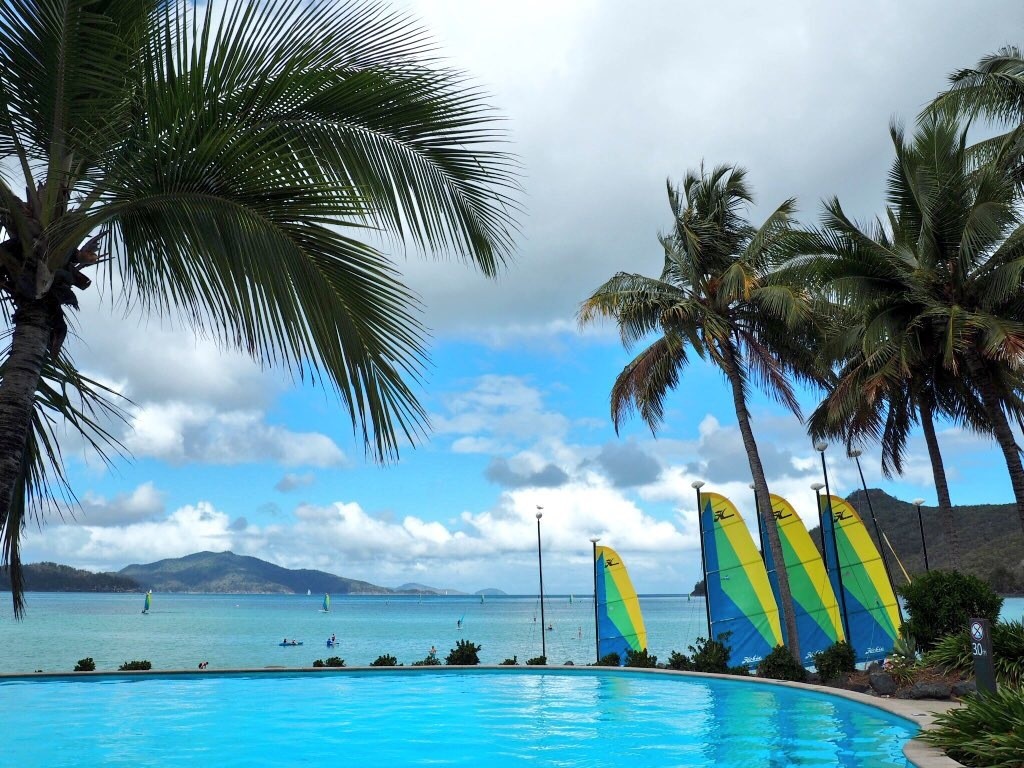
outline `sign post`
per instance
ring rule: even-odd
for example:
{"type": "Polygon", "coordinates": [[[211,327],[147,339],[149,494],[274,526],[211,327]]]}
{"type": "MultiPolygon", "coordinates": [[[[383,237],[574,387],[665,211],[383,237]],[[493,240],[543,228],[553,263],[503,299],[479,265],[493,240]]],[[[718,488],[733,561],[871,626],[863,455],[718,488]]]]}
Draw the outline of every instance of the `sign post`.
{"type": "Polygon", "coordinates": [[[976,683],[978,691],[992,693],[996,692],[996,683],[992,650],[990,622],[985,619],[971,618],[969,625],[970,638],[976,683]]]}

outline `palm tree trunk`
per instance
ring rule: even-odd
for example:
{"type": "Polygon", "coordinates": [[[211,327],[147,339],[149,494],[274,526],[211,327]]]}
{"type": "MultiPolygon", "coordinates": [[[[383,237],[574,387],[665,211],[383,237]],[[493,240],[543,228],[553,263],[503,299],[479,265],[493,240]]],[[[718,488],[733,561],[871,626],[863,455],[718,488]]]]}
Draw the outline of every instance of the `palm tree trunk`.
{"type": "Polygon", "coordinates": [[[723,344],[723,357],[725,372],[731,386],[736,414],[754,485],[758,508],[767,534],[770,549],[775,563],[780,603],[789,649],[797,663],[803,666],[796,623],[796,619],[784,555],[763,468],[749,418],[735,350],[729,344],[723,344]]]}
{"type": "Polygon", "coordinates": [[[968,361],[971,372],[982,398],[982,402],[991,424],[993,433],[1004,455],[1008,470],[1021,524],[1024,530],[1024,467],[1021,460],[1020,449],[1017,444],[993,382],[982,361],[975,355],[969,355],[968,361]]]}
{"type": "Polygon", "coordinates": [[[945,470],[935,430],[932,407],[930,403],[922,402],[920,409],[921,420],[932,469],[938,504],[938,509],[948,544],[949,548],[951,565],[954,570],[960,570],[959,542],[956,527],[956,521],[953,513],[945,470]]]}
{"type": "Polygon", "coordinates": [[[25,452],[34,412],[34,399],[49,346],[52,321],[50,309],[42,301],[31,301],[20,305],[13,316],[14,328],[9,355],[0,368],[0,531],[3,541],[3,560],[10,570],[15,615],[19,618],[24,610],[20,559],[17,551],[23,517],[15,512],[15,492],[23,477],[25,452]]]}

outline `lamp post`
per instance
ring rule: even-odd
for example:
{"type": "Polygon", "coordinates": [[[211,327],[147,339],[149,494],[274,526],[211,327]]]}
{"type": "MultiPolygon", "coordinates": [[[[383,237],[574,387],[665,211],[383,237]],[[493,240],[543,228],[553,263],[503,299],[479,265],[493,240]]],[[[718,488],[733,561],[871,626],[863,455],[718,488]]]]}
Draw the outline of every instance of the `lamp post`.
{"type": "Polygon", "coordinates": [[[912,502],[916,508],[919,524],[920,534],[926,572],[930,571],[927,552],[925,534],[921,510],[921,505],[926,501],[922,498],[916,498],[912,502]]]}
{"type": "Polygon", "coordinates": [[[543,515],[543,507],[538,504],[536,513],[537,527],[538,567],[539,571],[540,599],[542,642],[542,656],[546,658],[546,628],[544,608],[543,574],[542,563],[541,540],[541,519],[543,515]]]}
{"type": "Polygon", "coordinates": [[[696,493],[701,554],[702,575],[705,587],[705,602],[708,633],[708,638],[713,639],[711,632],[710,607],[710,593],[708,581],[704,536],[702,500],[701,488],[705,485],[704,481],[696,480],[691,483],[691,487],[695,489],[696,493]]]}
{"type": "Polygon", "coordinates": [[[598,586],[597,559],[596,548],[600,538],[595,536],[590,538],[592,544],[593,558],[594,598],[595,645],[595,661],[600,662],[599,629],[598,606],[598,586]]]}
{"type": "MultiPolygon", "coordinates": [[[[820,453],[826,494],[827,510],[829,517],[832,534],[832,544],[835,566],[840,594],[841,617],[846,641],[852,644],[847,618],[847,610],[845,598],[845,590],[843,579],[842,565],[838,550],[835,518],[833,512],[825,455],[828,445],[824,440],[814,443],[814,448],[820,453]]],[[[822,525],[822,536],[824,545],[824,530],[822,525]]]]}
{"type": "Polygon", "coordinates": [[[823,483],[819,482],[811,483],[811,489],[815,491],[816,499],[816,506],[819,518],[819,532],[822,555],[827,571],[827,558],[826,554],[827,550],[825,544],[821,498],[820,490],[825,487],[823,483]]]}

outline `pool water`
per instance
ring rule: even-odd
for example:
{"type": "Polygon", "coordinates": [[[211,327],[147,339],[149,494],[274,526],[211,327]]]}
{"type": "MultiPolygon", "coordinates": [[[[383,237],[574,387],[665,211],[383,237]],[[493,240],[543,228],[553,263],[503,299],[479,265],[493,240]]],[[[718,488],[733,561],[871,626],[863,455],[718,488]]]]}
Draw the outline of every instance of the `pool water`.
{"type": "Polygon", "coordinates": [[[703,766],[754,768],[761,766],[907,766],[901,747],[917,730],[912,723],[862,704],[814,692],[741,681],[585,669],[403,670],[398,668],[369,672],[277,673],[0,680],[0,706],[5,715],[2,764],[22,766],[333,766],[557,766],[561,768],[703,766]]]}

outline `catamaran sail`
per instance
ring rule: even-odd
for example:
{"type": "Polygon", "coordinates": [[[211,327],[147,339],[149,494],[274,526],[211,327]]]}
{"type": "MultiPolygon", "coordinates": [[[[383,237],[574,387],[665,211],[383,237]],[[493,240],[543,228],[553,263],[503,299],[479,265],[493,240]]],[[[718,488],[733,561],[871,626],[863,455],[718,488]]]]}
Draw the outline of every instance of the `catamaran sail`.
{"type": "Polygon", "coordinates": [[[898,604],[879,552],[856,510],[846,501],[836,496],[821,496],[822,524],[826,549],[826,563],[834,591],[840,595],[840,608],[845,614],[846,632],[855,651],[858,662],[867,662],[884,658],[891,650],[898,635],[900,620],[898,604]],[[829,500],[831,500],[831,516],[829,512],[829,500]]]}
{"type": "Polygon", "coordinates": [[[701,527],[706,569],[706,589],[711,637],[717,641],[726,631],[732,634],[724,643],[732,647],[731,663],[753,667],[783,641],[778,609],[763,561],[739,512],[729,499],[717,493],[702,493],[701,527]]]}
{"type": "Polygon", "coordinates": [[[329,612],[330,608],[330,595],[325,593],[323,600],[322,607],[322,612],[329,612]]]}
{"type": "Polygon", "coordinates": [[[597,596],[597,651],[599,659],[614,652],[619,655],[620,665],[626,663],[626,655],[629,650],[642,651],[647,648],[647,636],[638,597],[620,557],[612,548],[598,545],[595,549],[595,576],[597,596]]]}
{"type": "Polygon", "coordinates": [[[144,607],[142,613],[147,615],[151,608],[152,599],[152,590],[148,590],[145,596],[144,607]]]}
{"type": "MultiPolygon", "coordinates": [[[[773,515],[781,541],[795,611],[799,645],[806,663],[811,663],[811,656],[845,638],[838,603],[822,559],[804,524],[790,503],[781,497],[771,493],[773,515]]],[[[779,598],[776,569],[764,526],[760,525],[762,550],[773,592],[779,598]]]]}

